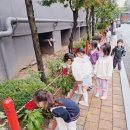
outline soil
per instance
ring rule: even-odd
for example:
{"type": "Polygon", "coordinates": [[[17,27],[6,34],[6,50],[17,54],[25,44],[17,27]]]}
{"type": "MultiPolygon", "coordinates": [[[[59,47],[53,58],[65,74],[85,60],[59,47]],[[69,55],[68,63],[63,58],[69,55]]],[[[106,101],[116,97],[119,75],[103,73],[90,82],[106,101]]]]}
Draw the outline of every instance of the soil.
{"type": "MultiPolygon", "coordinates": [[[[45,73],[47,75],[48,75],[48,71],[46,67],[45,68],[45,63],[46,65],[47,61],[53,59],[51,60],[57,59],[57,58],[62,56],[63,55],[68,52],[68,46],[62,46],[61,50],[53,54],[43,54],[42,57],[44,65],[45,73]]],[[[35,71],[37,71],[37,68],[36,61],[32,61],[32,63],[29,63],[31,64],[27,66],[19,71],[18,73],[14,78],[14,79],[18,79],[25,78],[28,76],[28,70],[29,68],[35,71]]]]}

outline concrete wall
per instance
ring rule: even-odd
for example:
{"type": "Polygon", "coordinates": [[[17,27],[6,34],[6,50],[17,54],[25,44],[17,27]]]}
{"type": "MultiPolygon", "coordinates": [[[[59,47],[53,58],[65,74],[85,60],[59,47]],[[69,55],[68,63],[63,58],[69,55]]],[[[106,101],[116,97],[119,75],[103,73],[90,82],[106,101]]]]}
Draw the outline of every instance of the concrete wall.
{"type": "Polygon", "coordinates": [[[64,29],[66,30],[61,30],[61,41],[62,45],[69,45],[69,39],[71,35],[71,29],[64,29]]]}
{"type": "MultiPolygon", "coordinates": [[[[17,23],[19,24],[14,24],[13,27],[14,31],[12,36],[0,38],[0,79],[4,80],[6,79],[10,79],[15,76],[18,72],[20,70],[24,67],[28,65],[31,61],[35,60],[33,45],[31,37],[30,29],[28,23],[17,23]]],[[[68,39],[67,39],[71,32],[72,25],[73,24],[69,21],[73,19],[72,14],[72,13],[69,7],[64,9],[63,5],[59,4],[54,4],[50,7],[44,7],[38,4],[38,0],[33,0],[34,11],[35,13],[35,18],[54,19],[58,19],[67,20],[70,22],[62,22],[54,23],[56,22],[51,23],[47,22],[48,23],[36,23],[38,31],[39,34],[43,34],[43,37],[46,32],[52,32],[52,37],[55,41],[52,45],[52,47],[48,46],[48,43],[40,43],[40,45],[45,47],[49,49],[50,53],[54,53],[60,50],[61,48],[61,42],[66,39],[68,45],[68,39]],[[67,34],[62,37],[61,34],[61,30],[66,30],[64,29],[69,29],[69,34],[67,34]]],[[[0,5],[0,31],[7,30],[6,25],[6,19],[9,17],[16,17],[25,18],[27,17],[26,12],[25,4],[25,0],[1,0],[0,5]]],[[[78,39],[80,36],[80,26],[85,26],[85,22],[83,23],[78,23],[77,33],[75,38],[78,39]]],[[[77,20],[81,20],[84,21],[85,19],[85,14],[84,10],[80,10],[82,11],[79,11],[79,19],[77,20]]]]}

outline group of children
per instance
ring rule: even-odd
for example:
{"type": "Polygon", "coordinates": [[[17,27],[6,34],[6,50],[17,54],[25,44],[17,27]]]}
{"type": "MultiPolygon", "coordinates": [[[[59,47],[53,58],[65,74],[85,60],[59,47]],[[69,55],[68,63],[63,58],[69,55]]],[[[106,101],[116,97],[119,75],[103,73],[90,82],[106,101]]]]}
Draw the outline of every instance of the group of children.
{"type": "MultiPolygon", "coordinates": [[[[113,68],[115,68],[117,63],[119,71],[121,68],[121,60],[125,53],[124,47],[122,46],[123,42],[121,39],[117,41],[117,46],[113,49],[111,54],[111,45],[108,43],[104,43],[102,46],[100,43],[100,39],[97,39],[100,37],[95,37],[94,41],[90,44],[90,49],[87,56],[83,48],[78,48],[75,53],[75,55],[71,53],[66,53],[64,56],[64,62],[69,66],[70,66],[73,75],[78,85],[78,89],[75,93],[84,95],[83,96],[83,101],[79,101],[79,104],[84,106],[88,106],[88,94],[87,90],[91,90],[93,88],[90,86],[94,86],[94,83],[91,82],[94,81],[96,85],[95,88],[95,96],[103,100],[107,99],[108,87],[108,81],[112,76],[113,68]],[[111,55],[115,55],[113,59],[111,55]]],[[[43,107],[41,108],[49,109],[52,113],[56,120],[58,125],[57,125],[59,130],[76,130],[76,122],[80,114],[80,110],[77,104],[71,100],[62,98],[58,99],[54,99],[53,95],[49,92],[41,90],[39,90],[34,94],[33,98],[38,107],[43,107]]]]}

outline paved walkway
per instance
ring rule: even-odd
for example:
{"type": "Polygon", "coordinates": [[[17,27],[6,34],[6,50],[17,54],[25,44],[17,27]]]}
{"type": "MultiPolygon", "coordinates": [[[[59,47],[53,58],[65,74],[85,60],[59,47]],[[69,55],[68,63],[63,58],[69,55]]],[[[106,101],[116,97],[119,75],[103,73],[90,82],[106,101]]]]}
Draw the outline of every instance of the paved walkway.
{"type": "Polygon", "coordinates": [[[94,96],[94,92],[89,92],[89,107],[86,107],[80,106],[81,111],[80,118],[79,118],[77,123],[78,127],[77,130],[127,130],[125,115],[124,108],[122,93],[121,85],[120,80],[120,75],[118,71],[116,70],[114,70],[112,79],[109,82],[109,86],[108,99],[104,101],[101,100],[95,97],[94,96]]]}

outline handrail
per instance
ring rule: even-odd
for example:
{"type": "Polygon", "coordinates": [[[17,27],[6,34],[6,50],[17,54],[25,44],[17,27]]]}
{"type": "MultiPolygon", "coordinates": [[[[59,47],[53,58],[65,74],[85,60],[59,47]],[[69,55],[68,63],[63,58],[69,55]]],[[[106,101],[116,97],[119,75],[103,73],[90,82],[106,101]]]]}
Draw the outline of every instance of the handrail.
{"type": "MultiPolygon", "coordinates": [[[[5,37],[9,36],[13,34],[13,30],[12,25],[14,23],[28,23],[28,18],[24,18],[14,17],[8,17],[6,20],[6,24],[7,30],[5,31],[0,31],[0,37],[5,37]]],[[[73,20],[69,20],[57,19],[43,19],[37,18],[34,20],[38,23],[44,23],[49,22],[54,23],[57,22],[55,23],[62,22],[69,22],[73,23],[73,20]]],[[[79,20],[78,22],[82,23],[86,21],[79,20]]]]}

